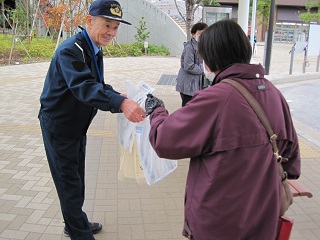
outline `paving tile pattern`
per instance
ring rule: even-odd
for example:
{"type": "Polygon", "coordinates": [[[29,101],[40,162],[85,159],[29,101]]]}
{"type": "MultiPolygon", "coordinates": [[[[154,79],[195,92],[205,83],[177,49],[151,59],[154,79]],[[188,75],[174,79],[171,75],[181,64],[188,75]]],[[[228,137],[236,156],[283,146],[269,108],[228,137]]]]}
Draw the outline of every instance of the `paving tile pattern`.
{"type": "MultiPolygon", "coordinates": [[[[63,222],[57,196],[47,163],[37,116],[39,108],[39,99],[49,62],[0,67],[0,207],[0,240],[16,239],[45,240],[68,239],[62,235],[63,222]]],[[[188,159],[180,160],[177,170],[162,181],[152,186],[130,182],[118,181],[119,157],[116,127],[117,123],[117,115],[106,112],[99,112],[92,124],[88,133],[87,161],[86,166],[86,200],[84,208],[90,219],[101,222],[104,226],[103,231],[95,237],[99,239],[124,240],[175,240],[184,239],[181,235],[185,181],[188,169],[188,159]]],[[[173,57],[130,57],[128,58],[105,58],[105,79],[119,91],[125,92],[125,80],[136,82],[143,80],[156,89],[155,94],[163,99],[170,113],[180,107],[180,98],[173,85],[156,85],[163,75],[177,75],[181,59],[173,57]]],[[[315,194],[313,198],[296,198],[287,215],[293,217],[295,222],[291,240],[320,239],[320,193],[319,189],[320,155],[320,146],[308,140],[305,129],[301,126],[298,130],[302,157],[302,175],[300,180],[315,194]]],[[[297,73],[292,76],[284,73],[283,69],[289,69],[288,62],[291,56],[286,57],[285,52],[290,49],[289,45],[278,44],[274,47],[273,62],[276,66],[269,78],[280,84],[290,82],[290,79],[320,79],[320,73],[307,72],[307,76],[297,73]]],[[[262,56],[253,58],[253,62],[261,62],[262,56]]],[[[262,55],[263,49],[261,45],[257,53],[262,55]]]]}

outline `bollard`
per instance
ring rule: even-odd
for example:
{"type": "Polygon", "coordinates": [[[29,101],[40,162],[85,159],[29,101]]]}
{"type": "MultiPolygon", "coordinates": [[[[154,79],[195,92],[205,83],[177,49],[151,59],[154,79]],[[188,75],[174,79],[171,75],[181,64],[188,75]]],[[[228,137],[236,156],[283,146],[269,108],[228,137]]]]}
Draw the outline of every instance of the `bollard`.
{"type": "Polygon", "coordinates": [[[304,74],[306,70],[306,66],[308,62],[307,59],[307,46],[304,50],[305,54],[304,52],[304,59],[303,64],[302,71],[304,74]]]}
{"type": "Polygon", "coordinates": [[[291,58],[290,65],[289,74],[292,74],[293,65],[294,55],[295,47],[295,43],[292,47],[291,52],[290,50],[291,54],[291,58]]]}

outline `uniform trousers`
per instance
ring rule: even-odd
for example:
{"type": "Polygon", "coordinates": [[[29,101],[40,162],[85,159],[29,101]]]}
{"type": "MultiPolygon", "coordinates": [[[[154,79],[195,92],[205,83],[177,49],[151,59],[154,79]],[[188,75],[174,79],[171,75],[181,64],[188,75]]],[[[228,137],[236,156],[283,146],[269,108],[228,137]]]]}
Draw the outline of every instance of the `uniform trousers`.
{"type": "Polygon", "coordinates": [[[93,235],[91,231],[86,213],[82,209],[85,196],[85,167],[86,135],[79,138],[73,137],[64,137],[58,136],[44,128],[44,122],[40,119],[40,123],[42,131],[43,140],[50,169],[57,192],[59,197],[62,214],[65,222],[65,226],[71,239],[78,240],[89,240],[94,239],[93,235]]]}

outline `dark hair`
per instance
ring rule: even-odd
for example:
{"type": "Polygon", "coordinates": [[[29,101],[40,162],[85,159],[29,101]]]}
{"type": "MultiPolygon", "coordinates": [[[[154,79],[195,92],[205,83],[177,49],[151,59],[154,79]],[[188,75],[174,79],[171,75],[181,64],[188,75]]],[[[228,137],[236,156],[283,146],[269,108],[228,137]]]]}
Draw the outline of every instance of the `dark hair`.
{"type": "Polygon", "coordinates": [[[203,30],[209,26],[205,23],[200,22],[195,24],[194,24],[191,29],[191,34],[195,34],[199,29],[200,31],[203,30]]]}
{"type": "Polygon", "coordinates": [[[200,39],[198,45],[199,54],[203,59],[206,65],[214,72],[218,70],[221,70],[230,65],[236,63],[250,63],[252,52],[251,46],[249,41],[246,35],[242,29],[237,23],[232,20],[227,19],[219,21],[210,26],[201,34],[200,39]]]}

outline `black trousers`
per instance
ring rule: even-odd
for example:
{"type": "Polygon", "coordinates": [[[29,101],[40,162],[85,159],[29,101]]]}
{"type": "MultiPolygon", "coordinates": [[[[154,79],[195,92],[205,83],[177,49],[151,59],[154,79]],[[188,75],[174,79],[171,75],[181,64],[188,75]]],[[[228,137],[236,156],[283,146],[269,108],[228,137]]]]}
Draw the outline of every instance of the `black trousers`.
{"type": "Polygon", "coordinates": [[[82,211],[82,209],[85,197],[85,160],[86,140],[86,136],[79,138],[69,138],[58,136],[47,130],[40,116],[40,123],[42,131],[43,140],[50,169],[59,198],[63,217],[65,222],[65,226],[69,234],[71,239],[78,240],[90,240],[94,239],[93,235],[91,231],[86,213],[82,211]]]}
{"type": "Polygon", "coordinates": [[[189,102],[192,98],[193,96],[182,94],[184,93],[180,93],[180,94],[182,101],[182,107],[186,105],[188,101],[189,102]]]}

